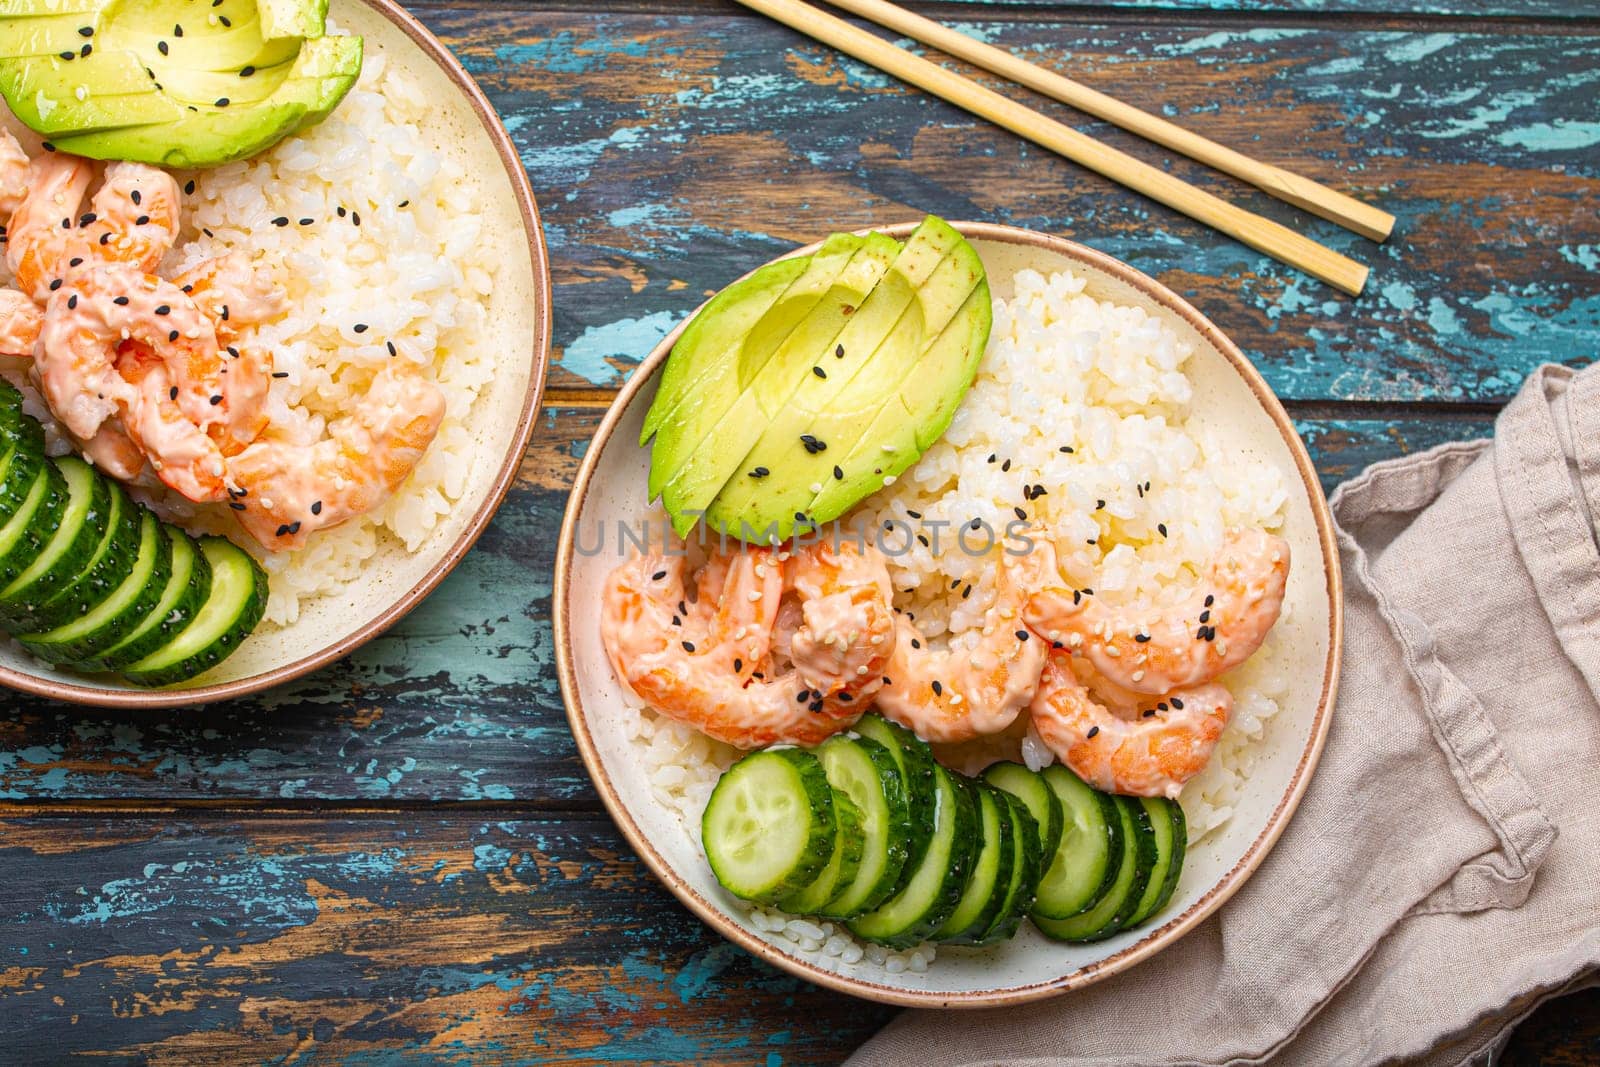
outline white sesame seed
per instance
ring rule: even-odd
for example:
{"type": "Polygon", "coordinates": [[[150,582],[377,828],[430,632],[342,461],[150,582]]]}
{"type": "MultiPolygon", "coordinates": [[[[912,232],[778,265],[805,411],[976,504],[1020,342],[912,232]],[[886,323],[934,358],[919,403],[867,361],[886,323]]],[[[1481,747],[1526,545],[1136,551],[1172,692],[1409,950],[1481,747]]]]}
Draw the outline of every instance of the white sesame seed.
{"type": "Polygon", "coordinates": [[[1131,679],[1135,682],[1141,682],[1145,676],[1145,670],[1138,670],[1131,675],[1131,679]]]}
{"type": "Polygon", "coordinates": [[[1120,657],[1121,653],[1120,649],[1114,645],[1107,644],[1102,646],[1106,655],[1112,658],[1116,658],[1120,657]]]}

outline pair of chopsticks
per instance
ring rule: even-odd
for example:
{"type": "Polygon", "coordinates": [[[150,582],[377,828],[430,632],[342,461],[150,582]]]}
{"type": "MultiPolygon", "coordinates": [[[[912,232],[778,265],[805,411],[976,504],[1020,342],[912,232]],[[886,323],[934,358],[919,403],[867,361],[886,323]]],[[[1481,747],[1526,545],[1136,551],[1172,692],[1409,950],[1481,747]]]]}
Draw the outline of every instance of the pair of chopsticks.
{"type": "MultiPolygon", "coordinates": [[[[1361,293],[1369,268],[1277,223],[1229,203],[924,58],[800,0],[738,0],[742,4],[838,50],[992,122],[1311,275],[1352,296],[1361,293]]],[[[883,0],[829,0],[833,5],[1075,107],[1248,182],[1274,196],[1377,241],[1385,240],[1395,223],[1393,216],[1309,179],[1250,158],[1164,120],[883,0]]]]}

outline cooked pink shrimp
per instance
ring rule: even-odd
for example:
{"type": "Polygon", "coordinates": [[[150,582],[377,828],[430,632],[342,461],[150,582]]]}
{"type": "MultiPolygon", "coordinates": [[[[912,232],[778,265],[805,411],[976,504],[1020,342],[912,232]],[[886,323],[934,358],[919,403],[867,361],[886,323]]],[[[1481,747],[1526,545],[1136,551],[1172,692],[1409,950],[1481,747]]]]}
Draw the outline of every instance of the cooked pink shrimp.
{"type": "Polygon", "coordinates": [[[8,231],[8,260],[20,289],[42,303],[55,285],[75,272],[106,261],[130,264],[147,274],[153,271],[176,240],[179,223],[179,193],[175,181],[161,169],[137,163],[115,162],[106,167],[103,185],[95,193],[88,212],[78,213],[94,171],[89,161],[58,152],[38,157],[30,166],[28,191],[13,215],[8,231]]]}
{"type": "Polygon", "coordinates": [[[204,260],[174,277],[173,282],[185,291],[212,319],[220,339],[226,343],[236,337],[243,328],[274,320],[287,308],[286,293],[273,283],[267,272],[256,270],[242,252],[235,251],[204,260]]]}
{"type": "Polygon", "coordinates": [[[1030,707],[1033,729],[1049,749],[1087,783],[1104,791],[1129,795],[1178,797],[1184,783],[1204,769],[1231,715],[1232,698],[1228,690],[1215,682],[1177,690],[1142,707],[1131,703],[1119,715],[1095,699],[1074,672],[1069,659],[1053,654],[1045,665],[1039,686],[1030,707]]]}
{"type": "Polygon", "coordinates": [[[1031,630],[1089,660],[1096,670],[1117,685],[1135,692],[1156,695],[1209,681],[1246,660],[1262,643],[1281,612],[1290,559],[1289,545],[1281,538],[1256,529],[1234,529],[1226,533],[1222,547],[1189,597],[1174,605],[1157,608],[1140,605],[1112,608],[1093,595],[1062,587],[1049,545],[1039,546],[1034,568],[1047,585],[1030,596],[1024,614],[1031,630]]]}
{"type": "Polygon", "coordinates": [[[351,413],[328,425],[328,437],[309,445],[273,440],[259,440],[228,460],[228,478],[234,488],[235,510],[240,523],[269,550],[280,551],[300,547],[311,533],[373,510],[391,496],[411,473],[435,437],[445,412],[444,396],[436,385],[416,374],[385,367],[353,405],[351,413]]]}
{"type": "Polygon", "coordinates": [[[2,289],[0,293],[0,355],[31,358],[43,321],[43,311],[26,295],[14,289],[2,289]]]}
{"type": "Polygon", "coordinates": [[[125,421],[128,435],[148,459],[153,470],[165,485],[195,502],[217,502],[228,499],[224,458],[211,437],[187,418],[173,397],[173,383],[167,364],[132,345],[118,360],[118,372],[134,387],[134,397],[128,405],[125,421]]]}
{"type": "Polygon", "coordinates": [[[78,226],[78,213],[94,173],[92,164],[85,159],[60,153],[48,153],[33,159],[28,170],[27,190],[10,217],[7,232],[7,260],[20,290],[41,303],[48,298],[51,282],[60,277],[60,272],[72,258],[84,258],[86,246],[78,226]]]}
{"type": "Polygon", "coordinates": [[[684,602],[686,560],[682,554],[652,549],[619,566],[608,576],[602,600],[601,635],[617,676],[634,694],[659,711],[729,744],[748,749],[779,743],[814,744],[855,724],[880,681],[893,633],[887,570],[880,554],[817,544],[788,553],[766,547],[750,547],[712,558],[710,578],[702,571],[696,603],[684,602]],[[801,622],[788,640],[793,661],[786,667],[774,662],[772,634],[786,589],[796,595],[801,622]]]}
{"type": "Polygon", "coordinates": [[[897,616],[897,637],[893,656],[885,670],[886,682],[876,697],[876,705],[884,715],[931,742],[959,742],[1004,731],[1033,697],[1046,653],[1045,642],[1032,637],[1022,621],[1023,593],[1017,588],[1007,565],[999,566],[995,603],[987,610],[977,643],[969,647],[958,639],[943,651],[932,651],[915,624],[904,614],[897,616]]]}
{"type": "Polygon", "coordinates": [[[102,423],[132,402],[132,389],[116,369],[117,348],[129,341],[148,349],[167,365],[171,397],[185,417],[201,429],[225,423],[229,414],[222,392],[223,366],[209,320],[172,284],[124,264],[102,264],[74,273],[66,283],[51,293],[34,358],[45,397],[66,429],[81,440],[93,437],[102,423]]]}
{"type": "Polygon", "coordinates": [[[108,476],[123,481],[132,481],[140,475],[146,466],[147,457],[143,449],[131,438],[124,425],[126,415],[122,418],[107,419],[92,438],[77,442],[78,449],[86,460],[108,476]]]}
{"type": "Polygon", "coordinates": [[[0,128],[0,215],[8,219],[19,207],[29,188],[29,159],[13,135],[7,130],[0,128]]]}

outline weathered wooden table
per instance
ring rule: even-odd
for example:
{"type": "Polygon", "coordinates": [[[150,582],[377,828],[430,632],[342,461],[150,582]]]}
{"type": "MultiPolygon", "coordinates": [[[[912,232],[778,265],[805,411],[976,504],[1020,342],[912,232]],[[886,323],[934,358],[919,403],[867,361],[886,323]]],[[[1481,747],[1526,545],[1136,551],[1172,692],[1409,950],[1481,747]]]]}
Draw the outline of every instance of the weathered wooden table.
{"type": "MultiPolygon", "coordinates": [[[[708,291],[779,252],[830,231],[935,213],[1057,231],[1124,258],[1186,295],[1235,338],[1293,410],[1329,488],[1368,461],[1483,432],[1527,371],[1541,361],[1588,362],[1600,340],[1600,24],[1592,0],[1147,0],[925,6],[1010,49],[1389,207],[1401,220],[1390,243],[1374,247],[1183,161],[1172,169],[1373,264],[1370,292],[1355,302],[1055,158],[726,3],[608,0],[579,9],[505,0],[456,0],[416,8],[487,88],[519,146],[542,206],[557,290],[556,359],[541,423],[518,484],[478,549],[412,617],[347,661],[261,700],[165,714],[111,714],[0,696],[0,1063],[54,1063],[83,1052],[109,1062],[485,1062],[660,1060],[755,1063],[836,1061],[890,1017],[891,1010],[818,990],[758,964],[701,927],[640,866],[597,803],[569,739],[552,666],[549,596],[555,532],[575,464],[607,401],[632,364],[708,291]]],[[[1505,1063],[1600,1063],[1600,996],[1551,1003],[1523,1027],[1505,1063]]],[[[1047,103],[1086,131],[1151,159],[1165,154],[1047,103]]]]}

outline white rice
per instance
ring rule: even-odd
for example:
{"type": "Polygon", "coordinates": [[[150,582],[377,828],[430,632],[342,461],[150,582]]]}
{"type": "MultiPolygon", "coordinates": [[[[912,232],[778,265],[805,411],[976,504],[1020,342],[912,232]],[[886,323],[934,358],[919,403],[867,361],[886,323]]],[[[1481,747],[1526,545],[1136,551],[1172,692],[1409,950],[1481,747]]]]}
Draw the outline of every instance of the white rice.
{"type": "MultiPolygon", "coordinates": [[[[329,421],[349,411],[379,369],[398,359],[412,364],[445,393],[447,413],[438,436],[407,483],[379,510],[314,535],[301,550],[262,556],[271,578],[267,625],[292,624],[308,599],[343,590],[386,544],[416,551],[464,492],[472,455],[467,416],[494,367],[494,356],[481,342],[498,265],[481,252],[483,177],[468,171],[423,131],[431,105],[416,80],[388,63],[381,48],[369,43],[361,79],[330,117],[255,158],[176,177],[195,180],[195,193],[185,196],[180,244],[161,266],[167,276],[202,259],[239,249],[288,293],[290,310],[278,321],[245,331],[241,343],[271,349],[275,370],[288,376],[274,381],[268,410],[275,429],[296,440],[315,441],[329,421]]],[[[197,531],[226,533],[242,546],[257,547],[221,505],[196,506],[157,486],[139,496],[167,517],[197,531]]],[[[10,363],[7,376],[22,383],[25,365],[10,363]]]]}
{"type": "MultiPolygon", "coordinates": [[[[978,518],[1002,535],[1029,485],[1044,485],[1046,493],[1024,504],[1036,536],[1056,543],[1064,576],[1113,604],[1137,601],[1169,602],[1182,596],[1220,546],[1224,530],[1240,525],[1275,530],[1283,525],[1287,494],[1277,470],[1225,448],[1187,415],[1192,386],[1182,370],[1191,353],[1170,327],[1141,308],[1099,301],[1085,295],[1083,277],[1022,271],[1014,279],[1015,298],[996,302],[993,331],[976,379],[944,437],[894,483],[862,504],[863,527],[876,531],[892,520],[920,530],[944,521],[941,554],[915,541],[889,561],[899,607],[914,612],[918,626],[937,643],[972,641],[993,598],[997,548],[978,556],[955,547],[954,533],[978,518]]],[[[1237,698],[1234,714],[1205,771],[1188,783],[1181,797],[1193,843],[1227,824],[1286,685],[1271,637],[1253,658],[1221,680],[1237,698]]],[[[700,815],[719,775],[740,753],[647,709],[640,709],[633,739],[657,800],[676,813],[698,845],[700,815]]],[[[936,951],[931,943],[898,953],[855,941],[842,927],[741,904],[763,936],[834,970],[873,965],[891,973],[925,969],[936,951]]],[[[998,758],[1021,759],[1038,769],[1054,759],[1020,721],[1006,736],[940,750],[941,760],[972,773],[998,758]]]]}

